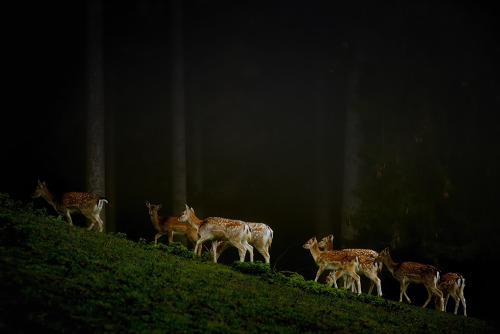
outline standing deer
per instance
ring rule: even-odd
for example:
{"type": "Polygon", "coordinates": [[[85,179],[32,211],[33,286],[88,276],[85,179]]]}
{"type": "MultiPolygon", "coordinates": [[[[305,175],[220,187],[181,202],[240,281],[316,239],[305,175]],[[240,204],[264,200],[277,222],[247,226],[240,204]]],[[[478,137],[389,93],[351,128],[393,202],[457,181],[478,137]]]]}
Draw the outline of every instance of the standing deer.
{"type": "Polygon", "coordinates": [[[196,243],[195,250],[195,254],[201,247],[204,241],[212,240],[213,259],[216,264],[217,260],[217,245],[218,241],[227,241],[237,248],[240,256],[240,262],[244,262],[246,251],[248,251],[250,255],[250,261],[253,262],[253,248],[248,242],[251,238],[251,233],[250,228],[244,221],[215,217],[210,217],[203,220],[198,219],[196,216],[193,208],[189,208],[186,203],[186,209],[178,220],[181,222],[188,222],[198,233],[200,237],[196,243]]]}
{"type": "Polygon", "coordinates": [[[61,201],[57,201],[55,196],[47,189],[45,182],[38,181],[38,185],[33,193],[31,197],[34,198],[42,197],[51,205],[52,205],[58,214],[58,219],[61,219],[64,215],[70,225],[73,225],[71,213],[80,213],[92,221],[88,228],[89,232],[97,222],[99,226],[99,231],[102,232],[104,223],[100,217],[100,213],[105,203],[109,205],[109,201],[105,198],[95,194],[83,192],[67,192],[63,194],[61,201]]]}
{"type": "Polygon", "coordinates": [[[458,273],[447,273],[441,276],[438,287],[443,293],[444,301],[444,310],[446,311],[447,304],[449,299],[450,295],[455,299],[455,305],[454,314],[457,314],[460,302],[462,302],[464,316],[467,316],[466,309],[466,301],[464,296],[465,280],[463,276],[458,273]]]}
{"type": "MultiPolygon", "coordinates": [[[[168,238],[168,244],[172,243],[174,234],[180,234],[185,235],[188,240],[195,246],[199,238],[196,230],[188,223],[179,221],[179,217],[171,216],[158,216],[158,210],[162,208],[162,204],[152,204],[147,201],[144,201],[148,209],[151,220],[158,233],[155,236],[155,246],[157,243],[157,239],[166,234],[168,238]]],[[[202,254],[201,253],[201,246],[198,251],[198,255],[202,254]]]]}
{"type": "MultiPolygon", "coordinates": [[[[361,292],[360,276],[356,273],[359,262],[358,258],[342,251],[321,251],[318,246],[318,243],[315,237],[311,237],[302,247],[310,250],[314,260],[319,267],[316,276],[315,283],[324,270],[336,270],[340,269],[344,271],[356,281],[358,294],[362,293],[361,292]]],[[[336,280],[334,282],[336,289],[337,287],[336,280]]]]}
{"type": "MultiPolygon", "coordinates": [[[[259,252],[264,258],[266,263],[270,264],[270,257],[269,250],[271,246],[273,238],[273,231],[267,224],[261,223],[247,222],[246,224],[250,227],[251,231],[251,239],[249,242],[249,244],[256,248],[259,252]]],[[[217,257],[219,257],[223,251],[227,249],[231,244],[228,242],[224,241],[217,244],[217,257]]]]}
{"type": "MultiPolygon", "coordinates": [[[[382,295],[381,281],[378,275],[382,268],[382,264],[375,261],[379,254],[375,251],[370,249],[343,249],[341,250],[353,256],[357,256],[359,259],[359,265],[357,271],[357,273],[365,276],[371,280],[371,283],[368,293],[369,295],[372,291],[375,284],[377,287],[377,294],[380,298],[382,295]]],[[[318,244],[318,248],[328,251],[333,251],[333,242],[334,236],[330,235],[323,238],[318,244]]],[[[334,282],[331,280],[336,280],[346,274],[346,272],[340,269],[330,273],[327,279],[327,283],[331,286],[334,282]]]]}
{"type": "Polygon", "coordinates": [[[444,312],[444,306],[443,293],[436,287],[440,277],[440,273],[438,269],[432,265],[416,263],[416,262],[406,262],[395,263],[392,259],[389,252],[389,248],[388,247],[379,253],[379,255],[376,260],[378,262],[383,262],[392,274],[400,283],[400,295],[399,302],[402,302],[402,296],[404,295],[409,303],[411,303],[411,299],[407,296],[406,291],[410,283],[424,284],[428,293],[428,298],[422,307],[425,308],[434,294],[440,299],[440,304],[439,309],[444,312]]]}

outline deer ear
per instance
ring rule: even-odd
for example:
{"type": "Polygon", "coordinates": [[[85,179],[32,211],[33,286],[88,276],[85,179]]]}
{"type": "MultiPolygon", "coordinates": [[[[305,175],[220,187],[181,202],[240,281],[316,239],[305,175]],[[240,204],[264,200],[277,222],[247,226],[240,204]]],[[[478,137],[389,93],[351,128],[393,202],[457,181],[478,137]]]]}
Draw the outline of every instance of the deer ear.
{"type": "Polygon", "coordinates": [[[150,205],[151,204],[147,201],[145,201],[146,206],[149,207],[150,205]]]}
{"type": "Polygon", "coordinates": [[[162,206],[162,204],[158,204],[157,209],[159,210],[162,206]]]}

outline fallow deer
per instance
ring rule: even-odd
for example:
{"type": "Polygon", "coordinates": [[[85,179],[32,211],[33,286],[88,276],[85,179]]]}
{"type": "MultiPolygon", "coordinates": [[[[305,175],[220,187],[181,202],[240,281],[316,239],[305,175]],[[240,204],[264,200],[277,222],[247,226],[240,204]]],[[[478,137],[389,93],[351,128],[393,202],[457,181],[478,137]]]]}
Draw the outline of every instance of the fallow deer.
{"type": "Polygon", "coordinates": [[[201,247],[204,241],[212,240],[213,260],[216,264],[217,260],[217,245],[218,241],[227,241],[237,248],[240,256],[240,261],[244,263],[244,261],[247,250],[250,255],[250,261],[253,262],[253,248],[248,242],[251,238],[251,231],[249,226],[244,222],[240,220],[229,219],[225,218],[213,217],[206,218],[202,220],[196,217],[195,213],[193,208],[189,208],[186,203],[186,209],[178,220],[181,222],[188,222],[198,233],[200,237],[196,243],[195,250],[195,254],[201,247]]]}
{"type": "MultiPolygon", "coordinates": [[[[358,258],[342,251],[322,251],[319,249],[317,239],[312,236],[302,247],[310,250],[314,260],[319,267],[315,279],[315,283],[324,270],[336,270],[340,269],[345,271],[349,275],[356,281],[358,294],[361,294],[360,276],[356,273],[359,262],[358,258]]],[[[336,289],[337,287],[336,281],[334,282],[336,289]]]]}
{"type": "MultiPolygon", "coordinates": [[[[152,204],[147,201],[144,201],[148,209],[151,220],[154,226],[158,233],[155,236],[155,246],[157,243],[157,239],[166,234],[168,238],[168,244],[172,243],[174,234],[178,234],[185,235],[188,240],[195,246],[199,238],[197,232],[189,223],[185,222],[180,222],[179,217],[171,216],[162,216],[158,215],[158,210],[162,208],[162,204],[152,204]]],[[[202,254],[201,253],[201,246],[198,251],[198,255],[202,254]]]]}
{"type": "Polygon", "coordinates": [[[97,222],[102,233],[104,224],[100,216],[104,203],[109,205],[109,201],[105,198],[97,194],[82,192],[67,192],[62,195],[62,198],[59,202],[54,195],[48,190],[45,183],[38,180],[38,184],[31,197],[34,198],[42,197],[51,205],[52,205],[58,214],[58,219],[61,219],[64,215],[70,225],[73,225],[71,213],[80,213],[92,221],[87,230],[92,229],[97,222]]]}
{"type": "Polygon", "coordinates": [[[460,303],[461,301],[463,308],[464,316],[467,316],[466,309],[466,301],[464,296],[465,280],[463,276],[458,273],[447,273],[442,275],[439,282],[438,287],[443,293],[444,301],[444,310],[446,311],[448,300],[451,295],[455,301],[455,305],[454,314],[457,314],[460,303]]]}
{"type": "Polygon", "coordinates": [[[439,298],[439,309],[444,312],[444,306],[443,293],[438,289],[437,284],[440,278],[440,273],[438,269],[432,265],[406,261],[398,263],[394,262],[391,258],[388,247],[379,253],[379,255],[375,261],[384,263],[393,276],[400,282],[400,295],[399,302],[402,302],[403,293],[409,303],[411,303],[411,299],[407,296],[406,291],[410,283],[422,284],[426,287],[428,294],[428,298],[422,307],[425,308],[434,294],[439,298]]]}
{"type": "MultiPolygon", "coordinates": [[[[375,251],[370,249],[343,249],[341,250],[353,256],[357,256],[359,260],[359,267],[358,265],[357,273],[365,276],[371,280],[371,283],[368,293],[369,295],[372,291],[375,284],[377,287],[377,294],[380,298],[382,295],[381,281],[378,275],[382,268],[382,264],[375,261],[379,254],[375,251]]],[[[333,251],[333,242],[334,236],[330,235],[323,238],[318,244],[318,248],[328,251],[333,251]]],[[[339,270],[330,273],[327,279],[327,284],[331,286],[334,282],[331,280],[336,280],[346,274],[344,271],[339,269],[339,270]]]]}
{"type": "MultiPolygon", "coordinates": [[[[259,252],[264,258],[266,263],[270,264],[270,255],[269,250],[271,246],[273,238],[273,231],[268,225],[263,223],[247,222],[246,224],[250,227],[251,231],[251,239],[249,242],[249,244],[256,248],[259,252]]],[[[223,251],[227,249],[231,244],[228,242],[224,241],[217,244],[217,257],[219,257],[223,251]]]]}

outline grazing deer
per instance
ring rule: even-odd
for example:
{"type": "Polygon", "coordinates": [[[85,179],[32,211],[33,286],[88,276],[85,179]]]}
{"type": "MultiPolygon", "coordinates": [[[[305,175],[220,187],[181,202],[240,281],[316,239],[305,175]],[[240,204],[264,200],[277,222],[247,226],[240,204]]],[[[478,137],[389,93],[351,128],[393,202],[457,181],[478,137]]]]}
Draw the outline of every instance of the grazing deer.
{"type": "Polygon", "coordinates": [[[201,247],[204,241],[212,240],[213,259],[216,264],[217,260],[217,245],[218,241],[227,241],[237,248],[240,256],[240,261],[244,262],[246,251],[248,251],[250,255],[250,261],[253,262],[253,248],[248,242],[251,238],[251,233],[250,228],[244,221],[215,217],[210,217],[203,220],[198,219],[195,214],[193,208],[189,208],[186,203],[186,209],[178,220],[181,222],[188,222],[198,233],[200,237],[197,241],[195,247],[195,254],[201,247]]]}
{"type": "MultiPolygon", "coordinates": [[[[464,295],[465,282],[465,278],[461,275],[457,273],[447,273],[442,275],[439,282],[438,287],[443,293],[444,301],[444,310],[446,311],[447,304],[449,299],[450,295],[455,299],[455,305],[454,314],[457,314],[460,302],[462,302],[464,316],[467,316],[466,309],[466,301],[464,295]]],[[[436,307],[438,305],[436,302],[436,307]]]]}
{"type": "Polygon", "coordinates": [[[400,295],[399,302],[402,302],[402,296],[404,295],[409,303],[411,303],[411,299],[407,296],[406,291],[410,283],[424,284],[428,293],[428,298],[422,307],[425,308],[434,294],[440,299],[440,304],[439,309],[444,312],[443,293],[436,287],[440,277],[440,271],[435,267],[431,265],[404,261],[406,262],[395,263],[392,259],[389,252],[389,248],[388,247],[379,253],[379,255],[375,261],[384,263],[392,274],[400,283],[400,295]]]}
{"type": "MultiPolygon", "coordinates": [[[[362,293],[361,292],[360,276],[356,273],[359,262],[358,258],[342,251],[321,251],[318,246],[318,243],[315,237],[311,237],[302,247],[310,250],[314,260],[319,267],[316,276],[315,283],[324,270],[336,270],[340,269],[344,271],[354,279],[357,283],[358,294],[362,293]]],[[[334,280],[335,287],[338,287],[334,280]]]]}
{"type": "Polygon", "coordinates": [[[100,213],[105,203],[109,205],[109,201],[105,198],[95,194],[83,192],[67,192],[63,194],[61,201],[57,201],[55,196],[47,189],[45,182],[38,181],[38,185],[33,193],[31,197],[34,198],[42,197],[51,205],[52,205],[58,214],[58,219],[61,219],[64,215],[70,225],[73,225],[71,213],[81,213],[87,218],[91,220],[91,223],[87,230],[91,230],[97,222],[98,223],[100,232],[102,232],[104,223],[100,217],[100,213]]]}
{"type": "MultiPolygon", "coordinates": [[[[266,263],[270,264],[270,257],[269,250],[271,246],[273,238],[273,231],[267,224],[261,223],[247,222],[246,224],[250,227],[251,231],[251,240],[248,242],[254,247],[255,247],[264,258],[266,263]]],[[[217,257],[219,257],[223,251],[227,249],[231,244],[228,242],[224,241],[217,244],[217,257]]]]}
{"type": "MultiPolygon", "coordinates": [[[[371,283],[368,293],[369,295],[372,291],[375,284],[377,287],[377,294],[380,298],[382,295],[381,281],[378,275],[382,268],[382,264],[375,261],[379,254],[375,251],[368,249],[343,249],[343,251],[353,256],[357,256],[359,260],[359,265],[357,271],[357,273],[365,276],[371,280],[371,283]]],[[[325,237],[318,243],[318,247],[326,251],[333,251],[333,242],[334,236],[330,235],[325,237]]],[[[336,280],[346,274],[345,271],[339,269],[335,272],[331,272],[327,278],[327,284],[331,286],[333,284],[332,280],[336,280]]],[[[346,281],[344,281],[344,285],[346,288],[346,281]]],[[[352,287],[356,287],[353,284],[352,287]]]]}
{"type": "MultiPolygon", "coordinates": [[[[157,243],[157,239],[166,234],[168,237],[168,244],[172,243],[174,234],[180,234],[185,235],[188,240],[195,246],[199,238],[197,232],[189,223],[185,222],[180,222],[179,217],[171,216],[158,216],[158,210],[162,208],[162,204],[152,204],[147,201],[145,203],[149,210],[149,214],[152,222],[158,233],[155,236],[155,246],[157,243]]],[[[198,255],[202,254],[201,253],[201,246],[198,251],[198,255]]]]}

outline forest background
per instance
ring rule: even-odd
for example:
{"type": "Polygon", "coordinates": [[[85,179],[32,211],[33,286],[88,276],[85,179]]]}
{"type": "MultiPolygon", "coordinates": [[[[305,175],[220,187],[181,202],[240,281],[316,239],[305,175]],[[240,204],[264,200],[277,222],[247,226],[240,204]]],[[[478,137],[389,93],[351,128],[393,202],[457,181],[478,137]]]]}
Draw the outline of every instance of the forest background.
{"type": "MultiPolygon", "coordinates": [[[[271,265],[280,270],[291,270],[313,279],[316,269],[309,252],[301,247],[309,237],[335,234],[335,247],[371,248],[378,251],[390,245],[395,261],[410,260],[431,263],[447,271],[458,271],[467,278],[466,294],[470,316],[493,317],[485,302],[488,297],[480,288],[499,251],[498,198],[500,151],[497,139],[500,97],[497,9],[480,2],[454,1],[412,3],[360,1],[190,1],[174,2],[150,0],[144,1],[105,2],[89,15],[88,2],[7,4],[6,99],[0,133],[2,143],[0,192],[28,202],[39,178],[57,195],[67,191],[101,191],[113,204],[105,210],[107,231],[120,231],[132,239],[155,237],[144,201],[163,204],[162,215],[180,215],[186,203],[194,208],[198,217],[217,216],[268,223],[276,232],[271,252],[271,265]],[[95,119],[100,119],[97,135],[93,135],[95,119]]],[[[387,298],[397,295],[398,283],[386,275],[382,283],[387,298]]],[[[226,261],[232,261],[236,253],[226,252],[226,261]]],[[[76,223],[85,226],[85,219],[75,217],[76,223]]],[[[49,207],[40,198],[35,206],[49,207]]],[[[413,294],[427,294],[414,286],[413,294]]]]}

